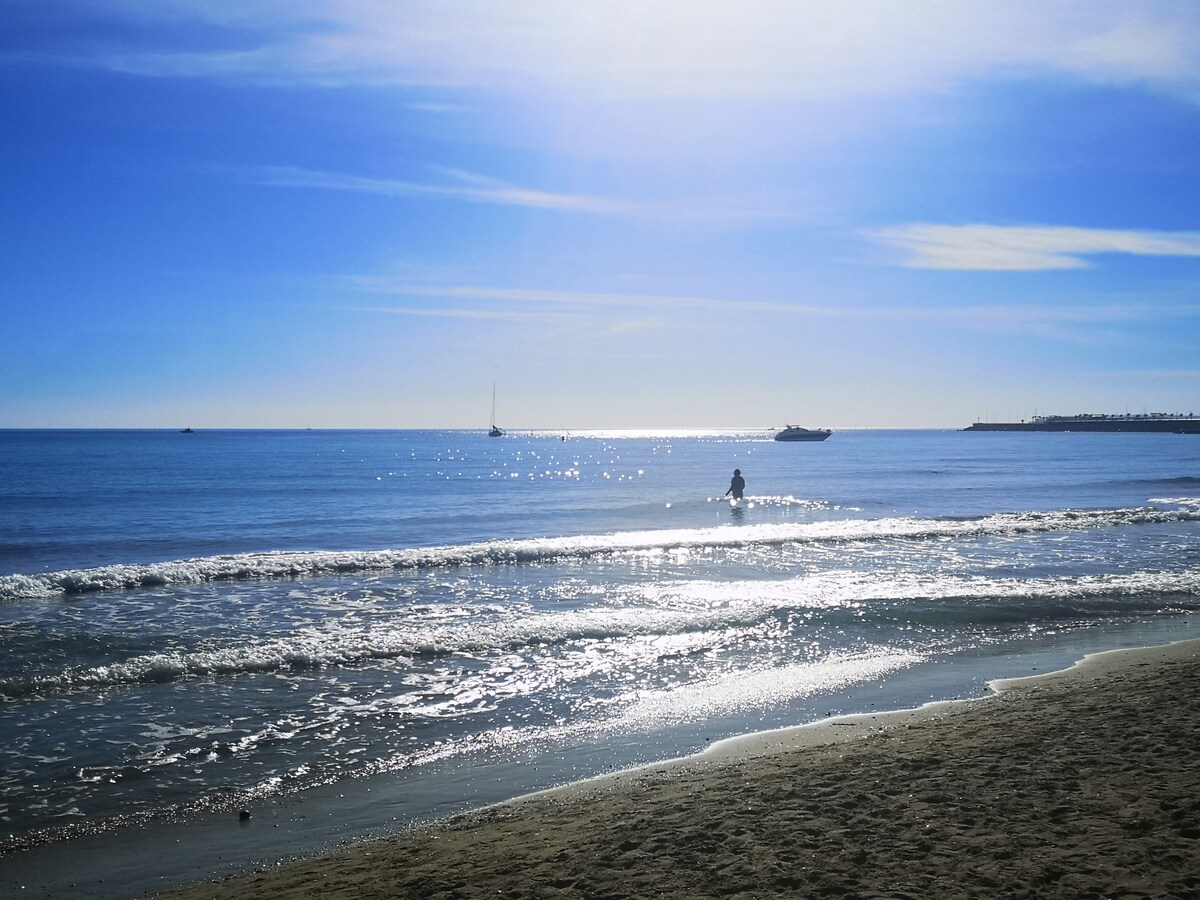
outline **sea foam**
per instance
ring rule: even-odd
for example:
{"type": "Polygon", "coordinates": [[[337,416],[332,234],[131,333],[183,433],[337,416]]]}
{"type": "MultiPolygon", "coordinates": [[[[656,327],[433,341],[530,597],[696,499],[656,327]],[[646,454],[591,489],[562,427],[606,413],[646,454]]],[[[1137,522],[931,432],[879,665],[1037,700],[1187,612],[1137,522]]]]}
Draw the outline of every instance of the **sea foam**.
{"type": "Polygon", "coordinates": [[[141,588],[256,579],[296,579],[319,576],[473,565],[518,564],[639,551],[759,546],[795,542],[834,542],[1002,535],[1200,521],[1200,506],[1182,503],[1174,508],[1146,507],[1007,513],[971,518],[890,517],[878,519],[843,519],[817,522],[728,525],[705,528],[619,532],[603,535],[489,541],[455,546],[348,551],[286,551],[240,554],[143,564],[125,564],[34,574],[17,574],[0,577],[0,602],[141,588]]]}

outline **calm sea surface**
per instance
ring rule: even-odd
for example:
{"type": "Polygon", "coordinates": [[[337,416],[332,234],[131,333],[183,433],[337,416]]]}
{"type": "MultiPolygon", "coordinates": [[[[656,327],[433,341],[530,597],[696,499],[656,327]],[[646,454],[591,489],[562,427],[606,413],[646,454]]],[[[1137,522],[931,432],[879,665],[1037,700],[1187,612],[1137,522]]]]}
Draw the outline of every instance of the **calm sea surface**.
{"type": "MultiPolygon", "coordinates": [[[[486,434],[448,431],[0,431],[0,864],[100,835],[251,810],[252,821],[296,822],[302,801],[343,825],[305,838],[314,846],[632,764],[692,752],[721,736],[984,692],[986,679],[1060,667],[1090,651],[1193,637],[1200,594],[1200,437],[845,430],[818,444],[776,444],[767,433],[486,434]],[[734,509],[721,497],[736,466],[747,479],[747,500],[734,509]]],[[[247,828],[241,839],[265,860],[274,852],[247,828]]]]}

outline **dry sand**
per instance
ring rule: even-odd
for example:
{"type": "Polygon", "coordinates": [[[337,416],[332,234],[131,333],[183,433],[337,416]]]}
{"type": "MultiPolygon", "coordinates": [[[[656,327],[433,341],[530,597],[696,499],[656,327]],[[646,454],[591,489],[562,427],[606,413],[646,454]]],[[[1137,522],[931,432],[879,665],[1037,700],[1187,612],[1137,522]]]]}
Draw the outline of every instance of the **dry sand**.
{"type": "Polygon", "coordinates": [[[726,744],[701,757],[615,776],[523,799],[407,833],[258,873],[163,894],[171,898],[517,898],[892,897],[899,898],[1010,897],[1200,897],[1200,640],[1164,647],[1099,655],[1062,674],[1003,683],[999,696],[907,713],[862,717],[726,744]]]}

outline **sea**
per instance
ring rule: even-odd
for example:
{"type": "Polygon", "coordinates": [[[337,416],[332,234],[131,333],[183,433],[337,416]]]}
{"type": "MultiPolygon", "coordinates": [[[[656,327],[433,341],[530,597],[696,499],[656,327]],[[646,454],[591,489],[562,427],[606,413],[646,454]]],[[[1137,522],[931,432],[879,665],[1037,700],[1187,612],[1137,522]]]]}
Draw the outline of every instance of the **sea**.
{"type": "Polygon", "coordinates": [[[952,430],[839,430],[823,443],[775,443],[770,431],[515,432],[493,439],[484,431],[200,430],[0,430],[0,889],[83,897],[122,896],[253,868],[595,775],[694,753],[725,737],[987,693],[989,680],[1061,669],[1092,652],[1195,638],[1200,595],[1200,436],[1163,434],[966,433],[952,430]],[[736,467],[747,481],[746,497],[734,507],[724,494],[736,467]]]}

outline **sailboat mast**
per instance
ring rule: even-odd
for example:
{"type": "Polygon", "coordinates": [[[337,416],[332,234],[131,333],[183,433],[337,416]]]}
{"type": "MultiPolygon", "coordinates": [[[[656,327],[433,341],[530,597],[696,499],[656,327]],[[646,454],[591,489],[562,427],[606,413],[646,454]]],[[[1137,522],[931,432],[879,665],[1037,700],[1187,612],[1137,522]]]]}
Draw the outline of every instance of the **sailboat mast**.
{"type": "Polygon", "coordinates": [[[504,431],[496,426],[495,421],[496,393],[496,385],[493,381],[493,396],[491,422],[488,434],[492,437],[499,437],[505,435],[504,431]]]}

